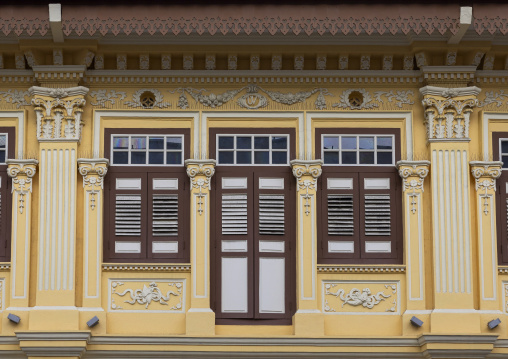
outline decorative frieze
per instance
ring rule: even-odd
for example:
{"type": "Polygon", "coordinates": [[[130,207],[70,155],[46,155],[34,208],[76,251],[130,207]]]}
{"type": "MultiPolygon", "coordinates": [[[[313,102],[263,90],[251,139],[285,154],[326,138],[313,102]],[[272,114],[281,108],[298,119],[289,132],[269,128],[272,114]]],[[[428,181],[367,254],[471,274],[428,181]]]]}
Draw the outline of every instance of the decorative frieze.
{"type": "Polygon", "coordinates": [[[327,62],[327,56],[325,55],[318,55],[316,58],[316,70],[326,70],[327,62]]]}
{"type": "Polygon", "coordinates": [[[172,312],[181,313],[185,312],[185,279],[109,279],[109,304],[108,311],[121,312],[172,312]]]}
{"type": "Polygon", "coordinates": [[[366,265],[319,265],[317,268],[318,272],[325,273],[368,273],[375,274],[398,273],[403,273],[407,270],[404,265],[388,265],[390,266],[382,265],[374,265],[370,266],[366,265]]]}
{"type": "Polygon", "coordinates": [[[139,64],[140,70],[149,70],[150,65],[149,64],[149,54],[140,54],[139,57],[139,64]]]}
{"type": "Polygon", "coordinates": [[[119,54],[116,56],[117,70],[126,70],[127,68],[127,55],[125,54],[119,54]]]}
{"type": "Polygon", "coordinates": [[[345,281],[323,280],[322,285],[323,309],[324,314],[356,314],[360,315],[379,314],[400,314],[400,302],[399,281],[345,281]]]}
{"type": "Polygon", "coordinates": [[[281,70],[282,68],[282,55],[278,54],[273,54],[275,55],[272,55],[271,69],[274,70],[281,70]]]}
{"type": "Polygon", "coordinates": [[[260,56],[257,54],[252,54],[250,57],[250,70],[259,70],[260,66],[260,56]]]}
{"type": "Polygon", "coordinates": [[[453,66],[456,64],[457,52],[458,51],[448,51],[446,55],[446,65],[449,66],[453,66]]]}
{"type": "Polygon", "coordinates": [[[481,90],[477,87],[455,88],[446,88],[430,86],[426,86],[419,90],[424,97],[422,103],[425,109],[425,122],[427,130],[427,139],[430,141],[469,141],[469,136],[470,116],[474,108],[478,106],[480,102],[475,98],[481,90]]]}
{"type": "Polygon", "coordinates": [[[190,178],[190,187],[192,191],[196,190],[196,193],[194,193],[197,199],[197,211],[201,216],[204,212],[203,203],[203,198],[207,196],[207,195],[210,190],[210,182],[215,172],[216,160],[186,160],[185,164],[187,167],[187,174],[190,178]]]}
{"type": "Polygon", "coordinates": [[[16,69],[20,69],[24,70],[26,66],[25,62],[25,58],[23,53],[16,53],[15,56],[15,65],[16,69]]]}
{"type": "Polygon", "coordinates": [[[103,70],[104,68],[104,56],[102,53],[95,55],[94,68],[97,70],[103,70]]]}
{"type": "Polygon", "coordinates": [[[295,55],[294,58],[294,69],[300,71],[304,69],[304,56],[302,55],[295,55]]]}
{"type": "Polygon", "coordinates": [[[215,70],[216,68],[216,58],[215,54],[207,54],[205,58],[205,69],[208,70],[215,70]]]}
{"type": "Polygon", "coordinates": [[[360,62],[360,69],[363,70],[370,70],[370,63],[371,59],[370,55],[361,55],[360,62]]]}
{"type": "Polygon", "coordinates": [[[424,180],[429,171],[430,161],[400,161],[396,163],[400,176],[403,180],[403,190],[411,199],[411,212],[416,215],[417,209],[417,198],[420,198],[420,194],[424,192],[424,180]]]}
{"type": "Polygon", "coordinates": [[[90,92],[89,96],[95,98],[95,102],[91,102],[91,105],[105,107],[109,104],[114,105],[118,101],[124,100],[127,96],[125,92],[121,91],[112,90],[108,90],[102,89],[104,90],[99,90],[90,92]]]}
{"type": "Polygon", "coordinates": [[[13,90],[4,91],[0,91],[0,95],[2,95],[5,102],[9,103],[13,105],[16,105],[16,108],[20,108],[22,106],[27,106],[31,104],[27,101],[26,97],[30,96],[30,93],[27,91],[17,90],[13,89],[13,90]]]}
{"type": "Polygon", "coordinates": [[[483,70],[493,70],[494,68],[495,55],[492,53],[490,53],[486,55],[483,63],[483,70]]]}
{"type": "Polygon", "coordinates": [[[53,52],[53,65],[58,66],[62,66],[63,64],[63,53],[62,49],[54,49],[53,52]]]}
{"type": "Polygon", "coordinates": [[[471,170],[472,174],[475,179],[475,188],[479,195],[483,200],[483,213],[487,216],[489,213],[489,198],[493,197],[493,194],[496,190],[496,180],[501,176],[502,172],[502,162],[496,161],[497,162],[470,161],[471,170]]]}
{"type": "Polygon", "coordinates": [[[107,173],[107,168],[110,160],[104,158],[92,159],[84,159],[82,158],[77,160],[79,168],[79,172],[83,177],[83,187],[90,196],[90,206],[91,210],[94,210],[96,206],[96,195],[100,193],[103,188],[104,178],[107,173]]]}
{"type": "Polygon", "coordinates": [[[192,70],[194,67],[194,59],[192,54],[187,54],[183,55],[183,69],[186,70],[192,70]]]}
{"type": "Polygon", "coordinates": [[[84,97],[89,90],[83,86],[61,89],[63,88],[55,88],[35,87],[29,88],[29,93],[33,96],[32,101],[37,119],[37,137],[39,141],[79,141],[81,136],[81,130],[83,125],[81,118],[84,106],[86,102],[84,97]]]}
{"type": "Polygon", "coordinates": [[[412,55],[405,55],[403,59],[403,69],[407,71],[410,71],[414,69],[414,56],[412,55]]]}
{"type": "Polygon", "coordinates": [[[387,71],[392,70],[393,70],[393,55],[384,55],[383,60],[383,70],[387,71]]]}
{"type": "Polygon", "coordinates": [[[161,56],[161,69],[164,70],[170,70],[171,68],[171,64],[172,60],[171,55],[167,54],[161,56]]]}
{"type": "Polygon", "coordinates": [[[228,57],[228,70],[237,70],[238,63],[238,59],[236,54],[229,54],[228,57]]]}
{"type": "Polygon", "coordinates": [[[341,70],[347,70],[348,68],[348,62],[349,58],[348,55],[340,55],[338,61],[338,69],[341,70]]]}
{"type": "Polygon", "coordinates": [[[19,160],[8,159],[6,162],[8,166],[7,173],[12,179],[12,192],[17,194],[18,202],[19,213],[23,214],[25,206],[25,196],[32,193],[32,179],[36,173],[36,169],[38,162],[36,159],[19,160]]]}
{"type": "MultiPolygon", "coordinates": [[[[149,88],[144,88],[135,92],[132,97],[132,101],[125,101],[125,104],[130,107],[139,108],[149,109],[154,108],[166,108],[171,106],[171,104],[164,101],[162,93],[158,90],[149,88]]],[[[117,92],[118,95],[125,94],[122,92],[117,92]]]]}

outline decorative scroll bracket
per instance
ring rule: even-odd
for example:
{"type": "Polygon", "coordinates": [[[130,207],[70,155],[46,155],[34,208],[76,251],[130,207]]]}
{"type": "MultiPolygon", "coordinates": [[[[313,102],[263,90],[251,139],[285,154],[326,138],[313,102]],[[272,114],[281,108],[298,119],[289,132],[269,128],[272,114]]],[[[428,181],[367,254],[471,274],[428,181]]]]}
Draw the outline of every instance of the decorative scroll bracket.
{"type": "Polygon", "coordinates": [[[216,161],[207,159],[205,160],[186,160],[185,164],[187,168],[187,174],[190,178],[190,189],[199,189],[199,192],[195,194],[198,199],[198,211],[199,215],[202,215],[204,211],[202,206],[203,204],[202,198],[206,196],[208,193],[203,193],[203,189],[210,190],[210,182],[215,172],[216,161]]]}
{"type": "Polygon", "coordinates": [[[317,189],[317,179],[321,176],[322,172],[321,166],[324,163],[320,160],[294,160],[290,162],[292,168],[293,174],[297,180],[297,190],[305,190],[305,192],[302,196],[305,200],[305,212],[308,217],[310,213],[309,207],[310,209],[309,199],[311,199],[317,189]],[[313,193],[308,192],[312,189],[313,193]]]}
{"type": "Polygon", "coordinates": [[[107,168],[109,164],[109,160],[104,158],[92,159],[84,159],[82,158],[77,160],[78,161],[79,169],[80,174],[83,176],[83,188],[90,188],[86,191],[90,193],[90,206],[91,210],[94,210],[96,206],[95,203],[96,202],[95,195],[99,193],[103,190],[104,182],[104,178],[107,173],[107,168]]]}
{"type": "Polygon", "coordinates": [[[472,174],[475,179],[475,188],[477,192],[484,191],[484,193],[478,195],[485,200],[484,201],[483,206],[484,206],[483,213],[488,216],[489,213],[489,203],[488,199],[491,195],[487,192],[496,190],[496,180],[501,176],[502,170],[502,162],[497,161],[493,162],[479,161],[470,161],[471,170],[472,174]]]}
{"type": "Polygon", "coordinates": [[[25,206],[25,196],[32,192],[32,179],[36,172],[36,168],[38,161],[34,159],[24,160],[16,160],[8,159],[6,162],[8,166],[7,173],[12,179],[12,192],[16,192],[19,197],[19,202],[18,206],[20,214],[24,214],[23,213],[25,206]]]}
{"type": "Polygon", "coordinates": [[[418,191],[424,192],[424,178],[428,175],[430,163],[429,161],[400,161],[396,164],[399,171],[399,175],[403,180],[403,189],[411,198],[411,210],[412,214],[416,214],[417,210],[416,208],[417,203],[416,199],[417,199],[419,195],[418,191]]]}

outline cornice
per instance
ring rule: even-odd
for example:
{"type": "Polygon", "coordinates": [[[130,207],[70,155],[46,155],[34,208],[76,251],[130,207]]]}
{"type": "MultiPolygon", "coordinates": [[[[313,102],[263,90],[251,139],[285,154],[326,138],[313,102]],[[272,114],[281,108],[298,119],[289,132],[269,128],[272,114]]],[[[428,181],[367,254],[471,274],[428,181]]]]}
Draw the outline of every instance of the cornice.
{"type": "Polygon", "coordinates": [[[171,272],[190,272],[191,268],[191,264],[187,264],[177,265],[179,264],[171,265],[165,265],[143,264],[123,264],[102,264],[103,271],[113,271],[117,272],[130,271],[148,271],[171,272]]]}

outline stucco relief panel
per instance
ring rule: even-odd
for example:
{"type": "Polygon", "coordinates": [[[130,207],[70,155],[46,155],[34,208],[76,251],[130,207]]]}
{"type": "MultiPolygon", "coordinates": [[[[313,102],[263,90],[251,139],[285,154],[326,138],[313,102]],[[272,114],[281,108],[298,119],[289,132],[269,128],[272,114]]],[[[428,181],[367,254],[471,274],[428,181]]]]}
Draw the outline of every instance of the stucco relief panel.
{"type": "Polygon", "coordinates": [[[400,314],[400,281],[350,281],[324,280],[322,283],[322,311],[326,314],[340,314],[361,315],[368,314],[387,315],[400,314]]]}
{"type": "Polygon", "coordinates": [[[164,312],[185,313],[185,305],[186,279],[110,279],[108,285],[109,290],[108,305],[108,312],[164,312]]]}

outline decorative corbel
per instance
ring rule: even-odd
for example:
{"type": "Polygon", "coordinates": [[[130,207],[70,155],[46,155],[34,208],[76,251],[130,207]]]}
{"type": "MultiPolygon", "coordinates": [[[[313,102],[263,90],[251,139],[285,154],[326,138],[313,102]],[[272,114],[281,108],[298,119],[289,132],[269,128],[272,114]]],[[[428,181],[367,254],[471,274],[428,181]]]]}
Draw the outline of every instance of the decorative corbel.
{"type": "Polygon", "coordinates": [[[7,172],[8,176],[12,178],[12,193],[16,192],[18,194],[19,202],[18,206],[20,214],[23,214],[25,206],[25,196],[32,193],[32,179],[36,172],[36,168],[38,161],[34,159],[21,160],[7,159],[6,162],[8,166],[7,172]]]}
{"type": "Polygon", "coordinates": [[[487,216],[489,213],[489,197],[492,197],[496,189],[496,180],[501,176],[502,172],[502,162],[497,161],[493,162],[481,161],[470,161],[471,170],[472,174],[475,179],[475,188],[481,198],[483,198],[483,213],[487,216]],[[480,193],[483,191],[485,193],[480,193]]]}
{"type": "Polygon", "coordinates": [[[310,214],[310,207],[309,200],[314,196],[317,189],[317,179],[321,176],[322,172],[321,166],[324,163],[320,160],[294,160],[290,162],[292,169],[293,174],[297,180],[297,190],[305,190],[305,194],[301,194],[305,200],[305,212],[307,216],[310,214]]]}
{"type": "Polygon", "coordinates": [[[99,194],[103,190],[104,186],[104,178],[107,173],[107,168],[109,164],[109,160],[104,158],[90,159],[85,159],[81,158],[77,160],[79,167],[79,172],[83,177],[83,187],[90,195],[90,206],[91,210],[94,210],[96,206],[96,200],[95,195],[99,194]]]}
{"type": "Polygon", "coordinates": [[[204,160],[186,160],[185,164],[187,168],[187,174],[190,179],[190,188],[192,192],[198,191],[195,195],[199,201],[197,202],[198,208],[197,210],[200,216],[203,214],[204,210],[202,206],[203,204],[202,198],[205,197],[210,190],[211,189],[210,182],[215,172],[215,168],[216,162],[215,160],[206,159],[204,160]]]}

